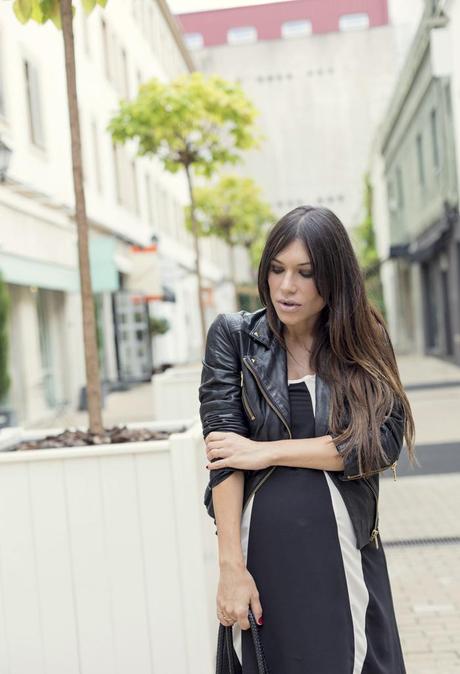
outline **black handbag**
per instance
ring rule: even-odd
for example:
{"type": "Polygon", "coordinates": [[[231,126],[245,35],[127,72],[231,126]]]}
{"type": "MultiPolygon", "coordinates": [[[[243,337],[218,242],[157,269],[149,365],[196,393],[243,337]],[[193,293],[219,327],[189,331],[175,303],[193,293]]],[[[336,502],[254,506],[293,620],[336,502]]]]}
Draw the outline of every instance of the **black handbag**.
{"type": "MultiPolygon", "coordinates": [[[[242,674],[242,667],[236,655],[233,644],[232,626],[224,626],[221,622],[219,626],[216,662],[216,674],[242,674]]],[[[256,656],[258,670],[258,674],[269,674],[258,632],[258,627],[255,618],[251,609],[249,609],[248,617],[256,656]]]]}

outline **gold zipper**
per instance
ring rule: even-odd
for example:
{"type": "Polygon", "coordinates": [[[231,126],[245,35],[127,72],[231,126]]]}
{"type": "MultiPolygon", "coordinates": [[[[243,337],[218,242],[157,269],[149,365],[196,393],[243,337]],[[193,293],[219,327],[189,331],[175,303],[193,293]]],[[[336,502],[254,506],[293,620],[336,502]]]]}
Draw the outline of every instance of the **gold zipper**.
{"type": "Polygon", "coordinates": [[[375,543],[377,550],[379,546],[378,543],[378,539],[377,537],[379,533],[378,527],[379,513],[379,498],[376,492],[370,482],[365,478],[363,478],[366,483],[372,492],[375,500],[376,507],[376,511],[373,529],[370,536],[370,541],[375,543]]]}
{"type": "MultiPolygon", "coordinates": [[[[289,434],[289,438],[292,439],[292,434],[289,426],[282,415],[271,401],[266,393],[260,380],[257,374],[254,370],[249,364],[246,360],[247,356],[243,356],[243,361],[251,372],[255,378],[258,386],[267,402],[281,420],[285,426],[289,434]]],[[[256,492],[264,483],[275,469],[278,466],[273,466],[269,472],[263,478],[248,495],[243,509],[243,513],[248,504],[250,499],[256,492]]]]}
{"type": "Polygon", "coordinates": [[[390,467],[393,473],[394,481],[396,481],[396,468],[398,461],[393,462],[393,463],[386,466],[382,468],[364,473],[360,473],[355,475],[350,476],[346,476],[350,481],[351,479],[364,478],[365,480],[366,476],[373,475],[388,469],[390,467]]]}
{"type": "Polygon", "coordinates": [[[393,473],[394,480],[395,482],[397,478],[396,475],[396,468],[398,461],[396,461],[390,466],[393,473]]]}
{"type": "Polygon", "coordinates": [[[271,401],[265,391],[256,372],[249,364],[247,360],[248,356],[244,356],[243,361],[254,376],[257,382],[259,387],[267,402],[270,406],[275,412],[282,422],[288,431],[290,439],[292,439],[292,434],[290,429],[286,421],[282,415],[276,407],[271,401]]]}
{"type": "Polygon", "coordinates": [[[254,421],[256,418],[249,405],[246,392],[244,387],[242,384],[242,401],[248,415],[251,421],[254,421]]]}

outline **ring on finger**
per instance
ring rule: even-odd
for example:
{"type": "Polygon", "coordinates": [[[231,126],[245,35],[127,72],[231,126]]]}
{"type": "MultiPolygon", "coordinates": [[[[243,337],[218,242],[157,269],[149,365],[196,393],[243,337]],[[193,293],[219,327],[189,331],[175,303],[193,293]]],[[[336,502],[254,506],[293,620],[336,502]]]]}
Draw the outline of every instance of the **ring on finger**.
{"type": "Polygon", "coordinates": [[[223,619],[228,621],[232,620],[232,619],[221,612],[219,612],[219,616],[223,618],[223,619]]]}

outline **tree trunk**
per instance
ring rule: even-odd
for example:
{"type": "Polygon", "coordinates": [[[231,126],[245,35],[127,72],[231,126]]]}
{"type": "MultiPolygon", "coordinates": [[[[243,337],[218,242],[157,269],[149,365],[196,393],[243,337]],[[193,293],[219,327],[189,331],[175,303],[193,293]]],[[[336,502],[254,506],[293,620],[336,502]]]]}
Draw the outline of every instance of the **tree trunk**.
{"type": "Polygon", "coordinates": [[[190,208],[192,227],[194,240],[195,260],[198,285],[198,301],[200,314],[201,336],[201,349],[202,357],[204,357],[205,351],[206,326],[205,309],[202,290],[202,283],[200,259],[198,231],[195,213],[195,207],[191,171],[189,166],[185,166],[189,190],[190,202],[190,208]]]}
{"type": "Polygon", "coordinates": [[[93,295],[92,291],[89,258],[88,229],[83,181],[80,129],[77,95],[72,6],[72,0],[60,0],[61,18],[64,43],[68,104],[71,140],[73,180],[75,197],[75,214],[77,227],[80,282],[82,309],[83,330],[89,423],[90,431],[94,433],[103,433],[103,427],[101,409],[101,393],[93,295]]]}

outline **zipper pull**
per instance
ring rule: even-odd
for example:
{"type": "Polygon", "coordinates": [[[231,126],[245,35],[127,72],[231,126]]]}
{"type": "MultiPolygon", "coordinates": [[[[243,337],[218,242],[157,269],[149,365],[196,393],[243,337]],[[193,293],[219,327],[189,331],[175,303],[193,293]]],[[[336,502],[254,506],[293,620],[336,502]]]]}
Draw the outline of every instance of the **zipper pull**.
{"type": "Polygon", "coordinates": [[[373,529],[372,533],[371,534],[370,541],[375,543],[376,548],[378,549],[379,547],[377,535],[378,535],[379,531],[378,529],[373,529]]]}
{"type": "Polygon", "coordinates": [[[396,461],[391,465],[391,469],[393,473],[394,481],[396,481],[396,471],[397,461],[396,461]]]}

